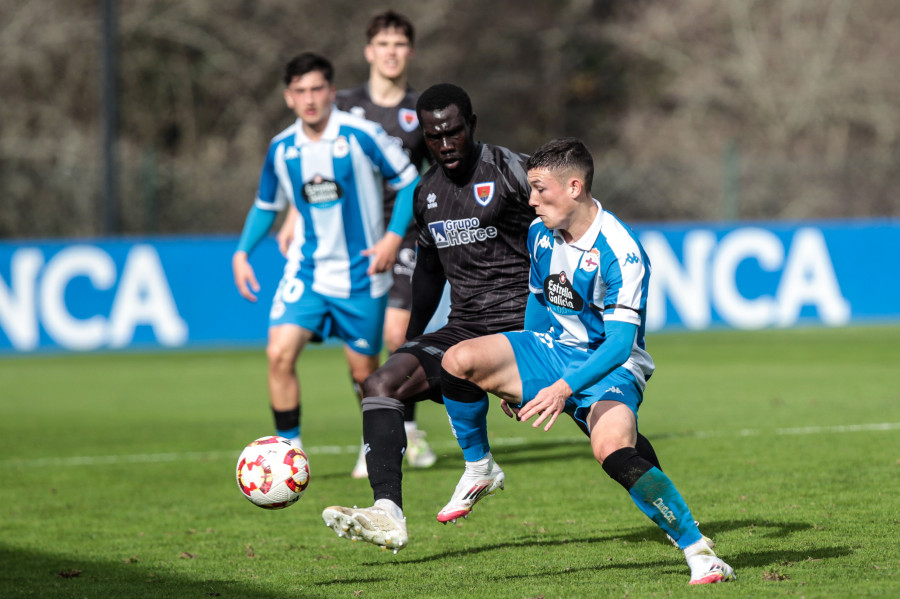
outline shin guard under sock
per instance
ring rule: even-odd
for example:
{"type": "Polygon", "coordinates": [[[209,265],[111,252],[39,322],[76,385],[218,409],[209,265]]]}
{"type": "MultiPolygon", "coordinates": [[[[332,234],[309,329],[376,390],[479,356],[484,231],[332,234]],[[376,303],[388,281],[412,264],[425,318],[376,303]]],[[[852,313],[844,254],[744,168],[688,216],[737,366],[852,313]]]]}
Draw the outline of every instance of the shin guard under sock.
{"type": "Polygon", "coordinates": [[[363,437],[367,447],[366,460],[370,485],[373,491],[374,499],[389,499],[402,508],[402,461],[406,446],[406,436],[403,420],[403,414],[401,410],[387,409],[363,410],[363,437]]]}
{"type": "Polygon", "coordinates": [[[453,433],[462,449],[464,457],[467,462],[473,462],[482,458],[489,453],[490,449],[487,437],[487,415],[489,403],[486,393],[479,387],[471,382],[453,375],[442,368],[441,373],[441,388],[445,405],[453,433]]]}
{"type": "Polygon", "coordinates": [[[682,548],[699,541],[702,537],[686,504],[668,476],[639,455],[635,448],[621,448],[608,456],[603,463],[604,470],[628,491],[635,504],[682,548]]]}

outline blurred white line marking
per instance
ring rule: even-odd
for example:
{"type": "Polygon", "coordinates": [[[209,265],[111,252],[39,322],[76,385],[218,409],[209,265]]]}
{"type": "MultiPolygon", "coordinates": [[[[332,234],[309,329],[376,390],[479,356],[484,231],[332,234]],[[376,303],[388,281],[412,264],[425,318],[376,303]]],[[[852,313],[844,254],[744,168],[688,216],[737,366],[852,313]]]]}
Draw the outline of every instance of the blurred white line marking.
{"type": "MultiPolygon", "coordinates": [[[[180,461],[216,461],[224,459],[237,460],[241,450],[229,451],[189,452],[96,456],[81,456],[27,459],[7,459],[0,461],[0,467],[17,468],[88,466],[142,463],[156,463],[180,461]]],[[[760,435],[769,433],[781,436],[891,431],[900,429],[900,423],[875,423],[867,424],[786,428],[778,428],[771,431],[752,429],[741,429],[737,434],[742,437],[760,435]]],[[[542,439],[518,437],[494,439],[490,443],[496,447],[526,445],[536,446],[547,445],[586,443],[585,436],[542,439]]],[[[313,446],[305,449],[310,456],[356,454],[359,450],[358,444],[347,446],[313,446]]],[[[701,438],[726,436],[735,433],[724,431],[693,431],[689,432],[653,435],[654,440],[677,437],[689,437],[701,438]]],[[[454,441],[432,442],[432,447],[438,451],[458,451],[458,446],[454,441]]]]}

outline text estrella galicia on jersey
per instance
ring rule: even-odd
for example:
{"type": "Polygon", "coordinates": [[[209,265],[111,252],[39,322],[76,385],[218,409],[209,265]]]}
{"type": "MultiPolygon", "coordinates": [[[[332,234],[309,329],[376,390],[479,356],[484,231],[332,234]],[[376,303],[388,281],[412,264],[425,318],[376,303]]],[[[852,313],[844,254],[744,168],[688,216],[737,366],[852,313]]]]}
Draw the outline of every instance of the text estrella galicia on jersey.
{"type": "Polygon", "coordinates": [[[312,180],[303,185],[302,190],[302,196],[310,205],[319,206],[332,203],[340,199],[343,194],[340,186],[336,181],[328,180],[317,174],[312,180]]]}
{"type": "Polygon", "coordinates": [[[404,108],[400,108],[398,112],[398,122],[402,129],[407,132],[412,132],[420,125],[415,110],[404,108]]]}
{"type": "Polygon", "coordinates": [[[564,271],[558,274],[548,276],[544,282],[544,295],[552,311],[559,314],[576,314],[582,312],[584,305],[584,301],[570,283],[564,271]]]}
{"type": "Polygon", "coordinates": [[[493,199],[495,187],[495,183],[492,181],[488,182],[476,183],[473,187],[473,191],[476,201],[482,206],[487,206],[491,201],[493,199]]]}

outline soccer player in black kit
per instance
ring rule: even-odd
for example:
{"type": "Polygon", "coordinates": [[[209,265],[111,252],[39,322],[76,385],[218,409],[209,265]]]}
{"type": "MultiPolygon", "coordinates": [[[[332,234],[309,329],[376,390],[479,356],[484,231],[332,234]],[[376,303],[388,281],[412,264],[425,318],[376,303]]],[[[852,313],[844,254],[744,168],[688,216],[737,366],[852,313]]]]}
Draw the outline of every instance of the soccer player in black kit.
{"type": "Polygon", "coordinates": [[[447,349],[465,339],[523,328],[528,290],[529,257],[526,247],[527,231],[536,214],[528,203],[530,191],[524,166],[528,157],[498,146],[475,142],[476,118],[466,91],[452,84],[438,84],[423,92],[415,107],[433,163],[415,191],[414,212],[418,235],[418,254],[413,279],[413,302],[406,342],[363,385],[363,431],[370,484],[376,504],[369,508],[326,507],[322,519],[341,537],[360,539],[396,551],[408,545],[407,529],[402,510],[401,464],[406,445],[403,417],[404,404],[429,399],[440,401],[441,358],[447,349]],[[450,282],[451,308],[447,324],[436,332],[422,334],[440,301],[445,281],[450,282]]]}

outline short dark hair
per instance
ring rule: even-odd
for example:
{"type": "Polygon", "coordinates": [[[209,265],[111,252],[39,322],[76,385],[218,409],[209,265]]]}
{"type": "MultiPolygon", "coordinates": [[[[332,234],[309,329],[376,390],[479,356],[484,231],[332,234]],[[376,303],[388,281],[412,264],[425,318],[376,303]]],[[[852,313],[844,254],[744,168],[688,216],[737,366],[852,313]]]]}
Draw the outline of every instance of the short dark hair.
{"type": "Polygon", "coordinates": [[[415,44],[415,31],[412,22],[405,16],[392,10],[388,10],[384,12],[374,15],[370,21],[366,30],[367,40],[371,41],[376,35],[385,30],[394,28],[401,31],[408,39],[411,46],[415,44]]]}
{"type": "Polygon", "coordinates": [[[334,77],[334,70],[331,62],[323,56],[310,52],[305,52],[296,56],[288,62],[285,69],[284,80],[285,85],[290,85],[294,78],[303,76],[310,72],[316,71],[320,72],[329,83],[333,83],[334,77]]]}
{"type": "Polygon", "coordinates": [[[471,101],[467,93],[461,87],[448,83],[440,83],[430,87],[421,94],[416,104],[416,111],[421,121],[422,112],[444,109],[451,105],[457,106],[466,123],[472,123],[473,112],[471,101]]]}
{"type": "Polygon", "coordinates": [[[585,191],[590,192],[594,173],[594,162],[591,154],[585,145],[580,139],[573,137],[565,137],[552,140],[544,144],[531,155],[526,164],[526,170],[539,169],[546,169],[551,171],[574,169],[581,173],[584,178],[585,191]]]}

